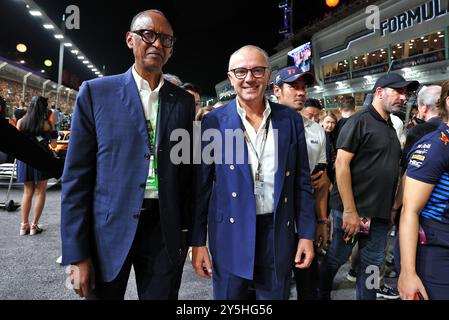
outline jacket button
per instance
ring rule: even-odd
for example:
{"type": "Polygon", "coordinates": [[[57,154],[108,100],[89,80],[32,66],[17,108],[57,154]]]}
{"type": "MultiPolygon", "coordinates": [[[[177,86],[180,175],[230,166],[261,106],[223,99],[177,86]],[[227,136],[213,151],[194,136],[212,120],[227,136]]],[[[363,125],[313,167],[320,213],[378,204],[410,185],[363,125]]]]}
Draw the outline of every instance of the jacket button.
{"type": "Polygon", "coordinates": [[[288,198],[286,197],[285,196],[284,202],[287,203],[288,202],[288,198]]]}
{"type": "Polygon", "coordinates": [[[287,227],[290,227],[290,221],[287,221],[287,227]]]}
{"type": "Polygon", "coordinates": [[[234,170],[235,169],[234,165],[230,165],[230,170],[234,170]]]}
{"type": "Polygon", "coordinates": [[[235,222],[234,218],[231,217],[230,220],[229,220],[231,224],[234,224],[235,222]]]}
{"type": "Polygon", "coordinates": [[[179,255],[182,255],[182,249],[180,248],[178,249],[179,255]]]}
{"type": "Polygon", "coordinates": [[[150,160],[151,158],[150,154],[146,153],[144,156],[144,157],[146,160],[150,160]]]}
{"type": "Polygon", "coordinates": [[[235,198],[237,197],[237,193],[236,192],[232,192],[232,197],[235,198]]]}
{"type": "Polygon", "coordinates": [[[288,170],[286,173],[287,178],[289,175],[290,177],[290,172],[288,170]]]}

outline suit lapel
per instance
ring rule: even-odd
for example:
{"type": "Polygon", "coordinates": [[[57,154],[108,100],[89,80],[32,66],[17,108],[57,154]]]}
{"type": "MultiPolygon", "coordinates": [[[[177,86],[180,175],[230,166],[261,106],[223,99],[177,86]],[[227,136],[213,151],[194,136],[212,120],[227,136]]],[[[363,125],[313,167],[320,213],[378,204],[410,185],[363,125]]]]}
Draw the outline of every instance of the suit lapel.
{"type": "Polygon", "coordinates": [[[164,137],[170,116],[171,116],[173,107],[174,107],[176,100],[176,95],[172,92],[171,87],[171,83],[166,80],[161,88],[159,94],[159,107],[157,127],[157,140],[156,145],[159,146],[164,137]]]}
{"type": "Polygon", "coordinates": [[[278,205],[284,182],[285,177],[285,173],[286,163],[288,155],[289,150],[288,149],[290,142],[290,134],[291,130],[290,125],[290,119],[282,116],[282,111],[277,105],[270,102],[271,110],[271,118],[272,126],[273,130],[277,130],[274,132],[275,142],[275,155],[277,163],[277,169],[275,173],[274,196],[274,210],[276,211],[278,205]]]}
{"type": "Polygon", "coordinates": [[[121,89],[120,96],[124,106],[128,109],[128,113],[132,122],[141,136],[147,146],[148,144],[148,135],[142,103],[138,90],[138,89],[133,76],[131,67],[124,75],[124,85],[121,89]]]}
{"type": "MultiPolygon", "coordinates": [[[[227,124],[223,129],[241,129],[242,125],[240,117],[237,111],[235,98],[227,107],[228,109],[228,113],[227,124]]],[[[244,150],[243,149],[244,155],[244,160],[242,164],[237,164],[237,166],[246,180],[252,187],[254,190],[254,183],[249,163],[248,150],[246,140],[243,144],[244,150]]],[[[242,151],[236,149],[239,147],[234,140],[233,152],[234,152],[233,156],[233,160],[236,161],[236,155],[242,151]]],[[[225,142],[225,139],[223,139],[223,146],[225,142]]],[[[222,134],[226,134],[223,131],[222,134]]]]}

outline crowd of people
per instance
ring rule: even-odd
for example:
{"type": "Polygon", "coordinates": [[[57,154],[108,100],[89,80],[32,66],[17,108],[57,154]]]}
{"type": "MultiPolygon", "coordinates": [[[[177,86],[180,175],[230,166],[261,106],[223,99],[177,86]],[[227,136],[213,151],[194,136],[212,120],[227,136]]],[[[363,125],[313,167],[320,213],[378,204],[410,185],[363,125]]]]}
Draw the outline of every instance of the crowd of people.
{"type": "MultiPolygon", "coordinates": [[[[420,86],[418,80],[408,81],[396,73],[384,74],[374,84],[367,107],[356,110],[354,97],[341,97],[337,112],[324,110],[319,100],[308,98],[307,88],[315,83],[314,75],[289,65],[275,73],[274,91],[277,102],[267,99],[266,90],[271,78],[268,55],[263,49],[248,44],[230,55],[227,75],[235,91],[235,99],[204,108],[199,105],[201,90],[192,83],[182,84],[178,76],[162,74],[162,68],[174,52],[173,26],[159,10],[148,10],[135,15],[125,40],[134,57],[134,63],[126,73],[84,82],[80,89],[70,127],[71,135],[62,181],[61,216],[62,264],[71,266],[70,279],[77,294],[88,299],[123,299],[130,271],[134,266],[139,299],[177,299],[185,260],[191,246],[192,266],[200,277],[211,279],[214,299],[289,299],[293,275],[299,300],[331,299],[334,277],[352,255],[349,278],[356,282],[356,298],[361,300],[390,299],[449,299],[448,265],[449,243],[449,80],[441,85],[420,86]],[[201,122],[202,139],[197,144],[192,138],[179,152],[183,161],[174,163],[172,151],[183,139],[173,140],[173,130],[183,130],[192,137],[194,119],[201,122]],[[416,118],[423,122],[406,124],[394,114],[403,108],[412,92],[417,92],[418,111],[416,118]],[[399,275],[397,288],[388,287],[383,279],[394,274],[399,275]],[[194,149],[203,156],[199,165],[193,165],[194,149]],[[231,147],[226,133],[231,129],[234,134],[231,147]]],[[[24,163],[19,166],[19,179],[25,183],[20,234],[39,234],[42,230],[37,224],[43,205],[40,189],[48,177],[24,163]],[[37,199],[32,224],[28,220],[32,194],[37,199]]],[[[17,124],[18,129],[31,139],[54,144],[55,111],[48,113],[48,101],[42,97],[33,97],[26,115],[17,124]]]]}

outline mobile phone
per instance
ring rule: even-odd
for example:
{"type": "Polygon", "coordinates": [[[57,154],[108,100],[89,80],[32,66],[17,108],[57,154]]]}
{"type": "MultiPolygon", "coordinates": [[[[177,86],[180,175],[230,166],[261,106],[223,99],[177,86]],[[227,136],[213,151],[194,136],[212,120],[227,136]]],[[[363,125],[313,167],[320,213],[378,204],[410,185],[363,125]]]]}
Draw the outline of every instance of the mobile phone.
{"type": "Polygon", "coordinates": [[[318,163],[315,167],[312,173],[312,175],[313,175],[321,171],[322,171],[326,170],[327,166],[327,164],[323,163],[318,163]]]}
{"type": "Polygon", "coordinates": [[[368,235],[369,233],[371,220],[370,218],[362,217],[360,220],[360,226],[359,233],[363,234],[364,235],[368,235]]]}
{"type": "Polygon", "coordinates": [[[421,293],[419,291],[415,294],[414,299],[416,301],[421,300],[425,300],[421,293]]]}

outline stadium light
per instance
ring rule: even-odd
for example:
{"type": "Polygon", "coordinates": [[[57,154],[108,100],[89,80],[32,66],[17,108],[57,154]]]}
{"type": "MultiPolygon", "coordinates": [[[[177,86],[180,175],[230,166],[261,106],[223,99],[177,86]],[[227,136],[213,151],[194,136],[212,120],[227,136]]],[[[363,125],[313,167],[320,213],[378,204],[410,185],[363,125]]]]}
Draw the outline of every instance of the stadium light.
{"type": "MultiPolygon", "coordinates": [[[[41,26],[47,30],[51,30],[52,34],[54,38],[58,39],[59,45],[59,49],[58,82],[58,86],[54,88],[58,91],[57,98],[56,100],[59,101],[59,91],[61,87],[62,79],[62,74],[64,59],[63,60],[65,48],[69,48],[71,53],[75,55],[81,62],[84,60],[88,63],[83,62],[83,65],[89,66],[89,69],[95,68],[95,65],[89,61],[86,54],[85,54],[77,47],[76,43],[71,40],[65,33],[64,29],[64,25],[60,28],[60,22],[56,23],[46,14],[45,10],[42,10],[35,2],[35,0],[17,0],[24,3],[26,7],[26,11],[32,16],[37,17],[41,20],[41,26]]],[[[66,15],[62,16],[62,21],[64,24],[66,15]]],[[[24,59],[19,63],[25,64],[24,59]]]]}
{"type": "Polygon", "coordinates": [[[27,46],[25,44],[19,43],[18,45],[17,43],[16,49],[18,52],[23,53],[27,51],[27,46]]]}
{"type": "Polygon", "coordinates": [[[42,16],[42,13],[38,10],[30,10],[29,13],[33,16],[42,16]]]}

